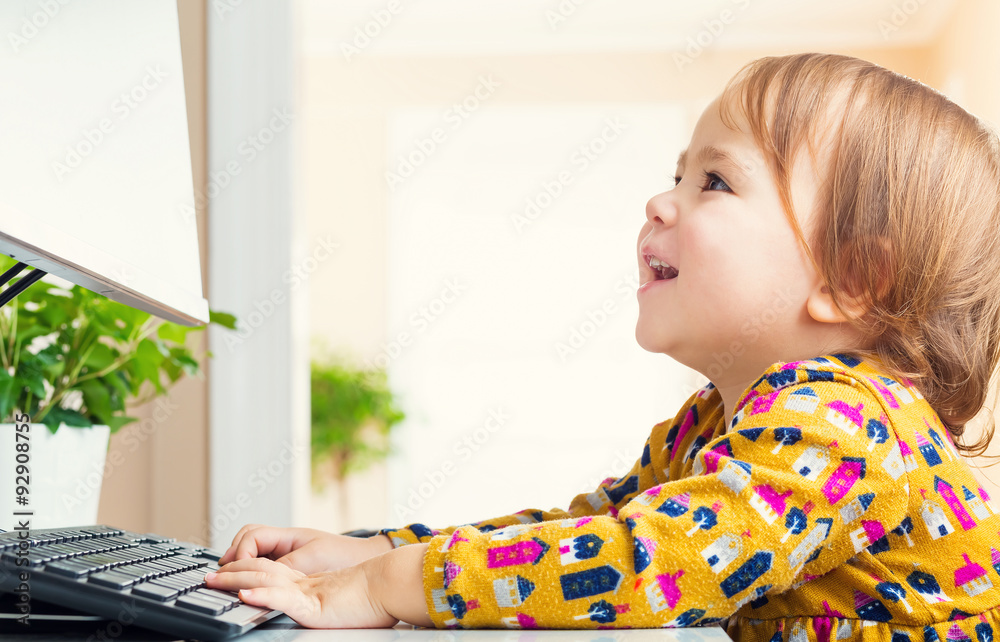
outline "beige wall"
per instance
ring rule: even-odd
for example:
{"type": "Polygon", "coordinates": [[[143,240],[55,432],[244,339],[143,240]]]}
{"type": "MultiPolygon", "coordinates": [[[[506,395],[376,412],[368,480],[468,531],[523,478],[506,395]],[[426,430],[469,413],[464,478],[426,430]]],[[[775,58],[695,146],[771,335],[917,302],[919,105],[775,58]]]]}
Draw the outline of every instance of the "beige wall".
{"type": "MultiPolygon", "coordinates": [[[[127,426],[112,437],[100,503],[99,522],[143,532],[154,532],[191,541],[208,541],[208,447],[207,360],[202,360],[205,377],[180,379],[165,400],[130,408],[128,414],[141,420],[127,426]]],[[[195,189],[204,194],[206,183],[206,151],[205,0],[180,0],[179,5],[180,30],[195,189]]],[[[207,234],[205,212],[198,210],[198,219],[204,290],[207,297],[207,234]]],[[[197,357],[206,350],[205,332],[193,332],[189,339],[189,346],[197,357]]]]}
{"type": "MultiPolygon", "coordinates": [[[[310,240],[327,236],[344,241],[336,256],[310,278],[311,332],[334,347],[369,355],[380,347],[385,329],[385,253],[387,192],[385,179],[388,114],[399,107],[419,105],[440,106],[442,111],[475,87],[480,74],[490,74],[503,84],[490,99],[490,105],[628,102],[644,103],[681,102],[690,106],[693,119],[701,106],[721,91],[723,85],[745,62],[762,55],[792,53],[792,49],[742,52],[707,53],[683,71],[678,71],[669,54],[639,53],[487,57],[358,57],[347,63],[340,56],[303,58],[303,198],[310,240]]],[[[844,50],[922,80],[929,72],[927,49],[844,50]]]]}

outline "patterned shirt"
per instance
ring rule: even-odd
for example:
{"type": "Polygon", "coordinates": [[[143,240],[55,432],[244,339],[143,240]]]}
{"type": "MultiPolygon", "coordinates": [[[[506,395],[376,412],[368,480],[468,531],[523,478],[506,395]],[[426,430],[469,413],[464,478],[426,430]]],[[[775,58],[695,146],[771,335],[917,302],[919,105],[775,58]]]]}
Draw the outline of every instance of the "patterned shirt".
{"type": "Polygon", "coordinates": [[[721,395],[711,383],[692,396],[673,419],[654,426],[639,459],[624,477],[606,480],[593,492],[574,497],[567,511],[526,509],[508,516],[436,531],[421,524],[382,530],[396,545],[429,542],[423,570],[426,602],[432,621],[439,628],[584,628],[721,626],[736,640],[807,642],[819,640],[991,640],[1000,627],[1000,520],[991,509],[989,497],[958,453],[938,416],[913,385],[883,376],[876,363],[841,354],[772,366],[742,394],[727,431],[721,395]]]}

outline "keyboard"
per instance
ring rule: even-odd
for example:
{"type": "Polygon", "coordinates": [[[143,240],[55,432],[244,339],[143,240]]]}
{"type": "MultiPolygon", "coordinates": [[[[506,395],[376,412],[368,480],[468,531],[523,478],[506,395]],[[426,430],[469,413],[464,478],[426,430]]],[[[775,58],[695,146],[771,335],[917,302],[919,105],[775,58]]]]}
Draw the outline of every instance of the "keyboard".
{"type": "Polygon", "coordinates": [[[26,540],[17,531],[0,532],[0,591],[22,594],[20,574],[26,572],[29,599],[56,604],[113,620],[181,637],[205,640],[221,640],[242,634],[278,615],[279,611],[264,609],[242,603],[234,593],[207,588],[202,580],[206,572],[218,569],[219,555],[201,546],[151,534],[139,534],[106,526],[86,526],[67,528],[31,530],[26,540]]]}

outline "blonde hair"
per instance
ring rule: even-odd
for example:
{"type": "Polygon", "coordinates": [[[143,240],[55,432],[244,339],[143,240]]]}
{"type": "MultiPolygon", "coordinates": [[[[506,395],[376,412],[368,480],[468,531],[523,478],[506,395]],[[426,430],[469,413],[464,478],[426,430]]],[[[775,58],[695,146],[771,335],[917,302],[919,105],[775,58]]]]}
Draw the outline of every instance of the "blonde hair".
{"type": "Polygon", "coordinates": [[[734,127],[729,108],[740,109],[768,163],[789,222],[842,312],[853,302],[863,302],[867,311],[851,320],[873,348],[858,352],[858,357],[875,356],[895,377],[915,384],[949,430],[957,447],[967,454],[982,454],[994,434],[992,416],[980,441],[968,446],[961,440],[966,424],[983,408],[1000,355],[1000,145],[995,130],[930,87],[869,62],[841,55],[811,53],[758,59],[744,66],[727,84],[721,99],[723,121],[734,127]],[[804,142],[815,159],[815,142],[822,126],[830,141],[827,170],[821,178],[813,237],[807,243],[791,205],[790,174],[796,154],[804,142]]]}

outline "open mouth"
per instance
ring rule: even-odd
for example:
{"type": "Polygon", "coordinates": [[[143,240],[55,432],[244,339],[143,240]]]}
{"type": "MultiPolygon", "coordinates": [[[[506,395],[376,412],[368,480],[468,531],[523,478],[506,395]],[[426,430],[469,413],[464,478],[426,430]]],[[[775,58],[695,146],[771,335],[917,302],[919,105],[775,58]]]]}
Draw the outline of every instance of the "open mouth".
{"type": "Polygon", "coordinates": [[[644,258],[649,266],[653,271],[656,280],[669,280],[677,277],[679,273],[677,269],[662,261],[656,257],[651,255],[646,255],[644,258]]]}

